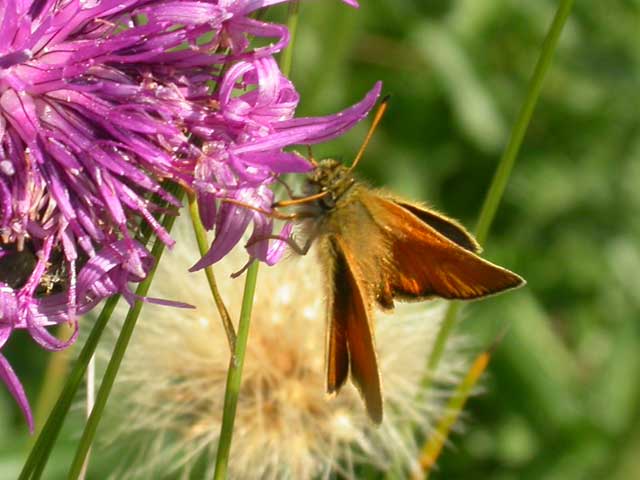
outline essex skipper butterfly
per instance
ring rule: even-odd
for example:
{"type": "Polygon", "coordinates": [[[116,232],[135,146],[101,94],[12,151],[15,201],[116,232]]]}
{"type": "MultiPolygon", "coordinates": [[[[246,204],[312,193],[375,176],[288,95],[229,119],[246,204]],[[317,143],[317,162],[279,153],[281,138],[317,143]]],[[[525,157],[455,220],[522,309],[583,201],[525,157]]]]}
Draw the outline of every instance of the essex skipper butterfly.
{"type": "Polygon", "coordinates": [[[369,187],[358,181],[352,174],[386,108],[386,98],[379,108],[365,140],[352,164],[348,167],[333,159],[312,160],[316,168],[308,175],[304,189],[305,196],[279,202],[274,207],[295,207],[297,212],[288,216],[302,225],[301,233],[307,238],[303,246],[290,239],[286,241],[298,254],[306,254],[312,244],[317,244],[330,287],[328,293],[328,328],[326,336],[326,352],[327,392],[339,392],[349,375],[363,397],[368,414],[374,423],[382,422],[383,408],[380,377],[377,364],[371,312],[374,305],[386,310],[394,309],[394,301],[420,301],[436,297],[466,300],[479,298],[521,286],[525,283],[521,276],[479,257],[480,247],[472,235],[458,222],[424,206],[369,187]]]}

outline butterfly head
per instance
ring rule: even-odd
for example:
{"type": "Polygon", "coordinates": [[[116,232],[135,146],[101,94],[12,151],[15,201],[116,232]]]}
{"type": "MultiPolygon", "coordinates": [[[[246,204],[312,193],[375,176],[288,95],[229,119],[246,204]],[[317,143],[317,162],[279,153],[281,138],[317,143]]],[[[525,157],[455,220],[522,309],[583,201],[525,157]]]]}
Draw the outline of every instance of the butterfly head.
{"type": "Polygon", "coordinates": [[[324,208],[333,208],[339,199],[354,185],[355,181],[350,168],[345,166],[337,160],[329,158],[319,161],[315,169],[309,175],[305,187],[305,193],[310,195],[324,192],[328,193],[319,201],[324,208]]]}

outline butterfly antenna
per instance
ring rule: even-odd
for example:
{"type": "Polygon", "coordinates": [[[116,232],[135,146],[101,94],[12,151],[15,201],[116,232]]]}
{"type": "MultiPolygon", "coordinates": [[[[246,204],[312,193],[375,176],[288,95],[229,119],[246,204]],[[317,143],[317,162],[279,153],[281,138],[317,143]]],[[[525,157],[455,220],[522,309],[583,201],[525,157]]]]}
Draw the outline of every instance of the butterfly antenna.
{"type": "Polygon", "coordinates": [[[249,210],[255,211],[264,215],[270,218],[274,218],[280,220],[294,220],[299,216],[296,214],[284,214],[274,210],[271,211],[257,207],[247,203],[230,198],[223,198],[220,203],[225,203],[234,205],[245,208],[249,210]]]}
{"type": "Polygon", "coordinates": [[[361,159],[373,135],[383,116],[387,109],[388,103],[390,96],[386,95],[382,100],[376,111],[373,121],[361,146],[354,160],[349,168],[350,171],[354,169],[361,159]]]}

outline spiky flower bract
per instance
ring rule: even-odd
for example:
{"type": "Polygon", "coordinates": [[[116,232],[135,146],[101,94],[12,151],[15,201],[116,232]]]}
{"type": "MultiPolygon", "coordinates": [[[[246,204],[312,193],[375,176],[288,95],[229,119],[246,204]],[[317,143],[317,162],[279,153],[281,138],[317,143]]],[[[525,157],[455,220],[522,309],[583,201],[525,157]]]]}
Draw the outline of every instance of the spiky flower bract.
{"type": "MultiPolygon", "coordinates": [[[[385,420],[378,429],[370,422],[357,391],[349,384],[333,399],[325,393],[324,343],[325,327],[324,285],[321,267],[312,250],[306,257],[291,257],[262,272],[254,304],[251,335],[246,356],[229,467],[231,478],[255,479],[276,478],[326,478],[332,473],[355,479],[356,465],[371,464],[382,470],[399,467],[405,473],[417,467],[418,451],[416,430],[426,433],[442,409],[437,393],[426,398],[419,394],[426,358],[437,333],[443,310],[437,305],[401,304],[393,315],[378,314],[376,335],[385,401],[385,420]]],[[[155,295],[174,294],[197,306],[196,310],[172,311],[151,306],[144,312],[119,376],[115,394],[119,400],[112,411],[114,428],[109,436],[112,446],[138,444],[117,477],[152,478],[159,473],[190,471],[198,462],[213,456],[218,440],[228,361],[228,346],[204,279],[179,273],[193,260],[195,249],[186,238],[180,238],[176,249],[161,263],[155,295]]],[[[220,274],[226,278],[220,289],[232,312],[237,311],[241,298],[241,285],[228,278],[242,257],[235,251],[218,264],[220,274]]],[[[454,385],[467,360],[453,343],[438,374],[442,384],[454,385]]]]}
{"type": "MultiPolygon", "coordinates": [[[[204,225],[217,231],[211,252],[200,266],[229,251],[252,221],[257,235],[272,233],[270,217],[224,204],[217,212],[214,199],[231,198],[262,207],[271,206],[269,184],[280,174],[308,170],[307,160],[281,150],[294,143],[312,143],[339,135],[368,113],[377,95],[379,85],[356,107],[328,118],[294,119],[299,94],[282,74],[271,56],[288,44],[288,30],[282,25],[266,23],[252,17],[255,10],[287,0],[11,0],[0,3],[0,349],[15,329],[27,329],[34,340],[47,349],[60,350],[76,340],[77,316],[90,310],[103,299],[119,292],[131,303],[135,298],[127,284],[145,279],[153,264],[149,251],[135,239],[141,224],[148,224],[156,236],[171,247],[174,242],[153,215],[180,207],[180,203],[163,189],[162,182],[171,181],[198,194],[204,225]],[[75,325],[74,335],[62,342],[46,331],[52,325],[69,321],[75,325]],[[253,49],[249,40],[255,36],[275,39],[267,46],[253,49]]],[[[24,391],[12,368],[0,353],[0,376],[23,410],[31,428],[32,419],[24,391]]],[[[281,241],[271,246],[264,242],[250,249],[249,255],[270,263],[277,261],[282,251],[281,241]]]]}

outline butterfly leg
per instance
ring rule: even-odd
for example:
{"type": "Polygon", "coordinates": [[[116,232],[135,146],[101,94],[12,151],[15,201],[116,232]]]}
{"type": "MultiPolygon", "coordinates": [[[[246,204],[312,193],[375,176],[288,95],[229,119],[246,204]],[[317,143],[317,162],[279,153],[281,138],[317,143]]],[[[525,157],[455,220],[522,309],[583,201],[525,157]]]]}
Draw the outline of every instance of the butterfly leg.
{"type": "MultiPolygon", "coordinates": [[[[316,225],[308,236],[304,244],[301,245],[295,241],[292,237],[283,237],[279,235],[269,235],[260,237],[253,239],[245,245],[245,249],[259,242],[272,239],[285,242],[294,252],[300,255],[306,255],[310,249],[313,242],[318,235],[318,228],[316,225]]],[[[294,214],[300,219],[315,217],[313,213],[301,211],[294,214]]]]}
{"type": "Polygon", "coordinates": [[[300,255],[306,255],[311,247],[314,236],[307,239],[303,245],[298,244],[293,238],[289,237],[284,237],[277,235],[268,235],[266,236],[262,236],[258,238],[253,239],[245,245],[245,249],[246,248],[250,247],[260,242],[270,240],[277,240],[285,242],[294,252],[300,255]]]}
{"type": "Polygon", "coordinates": [[[283,186],[287,193],[287,196],[291,199],[295,199],[300,198],[299,196],[294,193],[292,188],[279,176],[276,176],[275,178],[277,182],[283,186]]]}

